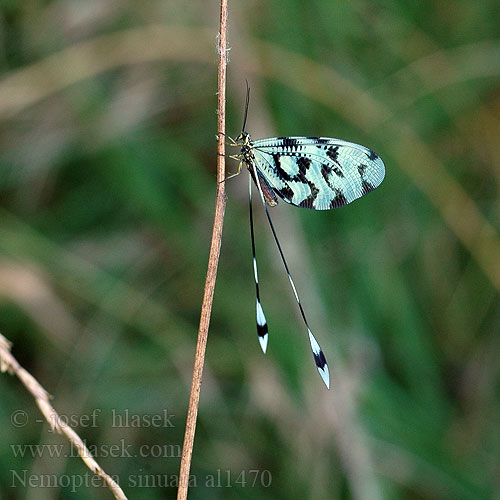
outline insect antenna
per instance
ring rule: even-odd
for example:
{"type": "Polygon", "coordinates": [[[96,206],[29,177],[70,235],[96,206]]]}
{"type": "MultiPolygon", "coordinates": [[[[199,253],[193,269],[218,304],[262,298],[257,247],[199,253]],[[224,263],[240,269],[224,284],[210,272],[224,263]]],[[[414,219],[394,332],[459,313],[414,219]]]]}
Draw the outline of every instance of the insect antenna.
{"type": "MultiPolygon", "coordinates": [[[[323,352],[319,344],[313,334],[309,326],[292,277],[279,241],[266,204],[260,183],[256,182],[257,186],[275,242],[277,246],[291,286],[305,325],[307,329],[310,344],[316,366],[323,381],[328,389],[330,385],[329,370],[327,362],[323,352]]],[[[259,312],[262,312],[260,319],[262,327],[265,328],[265,341],[267,347],[267,324],[261,307],[259,308],[260,304],[256,266],[255,252],[253,230],[253,222],[251,208],[251,180],[250,183],[250,212],[251,228],[252,246],[255,277],[257,294],[257,328],[259,333],[259,312]]],[[[252,162],[252,168],[255,179],[258,179],[258,174],[255,166],[252,162]]],[[[259,334],[259,340],[262,344],[260,333],[259,334]]]]}
{"type": "Polygon", "coordinates": [[[241,131],[244,132],[245,130],[248,112],[249,102],[250,86],[249,88],[248,80],[245,80],[246,84],[246,96],[245,107],[243,123],[241,131]]]}

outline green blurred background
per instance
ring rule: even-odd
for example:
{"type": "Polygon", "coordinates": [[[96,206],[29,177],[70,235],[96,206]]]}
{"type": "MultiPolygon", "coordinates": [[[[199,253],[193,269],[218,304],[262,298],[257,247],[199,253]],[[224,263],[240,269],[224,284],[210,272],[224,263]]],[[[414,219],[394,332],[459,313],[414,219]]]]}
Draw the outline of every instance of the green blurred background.
{"type": "MultiPolygon", "coordinates": [[[[500,256],[498,187],[500,180],[500,10],[496,1],[459,2],[249,0],[229,3],[228,135],[240,133],[247,78],[252,89],[247,130],[256,138],[278,135],[324,135],[361,143],[377,151],[387,166],[386,180],[373,194],[335,211],[315,213],[281,204],[271,211],[311,325],[330,362],[332,389],[327,392],[316,372],[300,317],[260,207],[256,205],[257,243],[262,298],[270,328],[268,355],[262,355],[255,332],[255,303],[249,239],[246,174],[227,182],[228,200],[192,467],[195,484],[190,499],[500,499],[500,306],[500,256]]],[[[214,208],[216,145],[216,40],[219,13],[217,1],[2,0],[0,10],[0,332],[13,342],[13,355],[52,393],[54,406],[64,417],[98,415],[75,426],[109,474],[117,477],[130,500],[174,498],[214,208]],[[157,425],[146,425],[153,415],[160,415],[157,425]]],[[[62,438],[49,431],[32,399],[16,378],[0,376],[0,498],[7,499],[113,498],[105,487],[71,487],[91,474],[62,438]],[[13,414],[25,410],[27,421],[17,426],[13,414]]],[[[238,165],[228,160],[229,173],[238,165]]]]}

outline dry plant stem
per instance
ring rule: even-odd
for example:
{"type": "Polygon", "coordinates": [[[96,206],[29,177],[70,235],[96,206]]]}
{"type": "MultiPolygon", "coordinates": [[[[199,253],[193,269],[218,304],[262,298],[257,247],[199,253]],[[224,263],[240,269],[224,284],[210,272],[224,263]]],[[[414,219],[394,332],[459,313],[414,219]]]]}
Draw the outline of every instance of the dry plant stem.
{"type": "Polygon", "coordinates": [[[37,405],[52,429],[67,437],[67,438],[78,452],[84,462],[91,471],[101,477],[113,494],[116,499],[121,500],[127,500],[127,498],[122,490],[119,486],[97,463],[81,439],[72,428],[67,425],[61,425],[61,419],[49,401],[49,395],[33,376],[21,367],[10,351],[11,344],[4,336],[0,334],[0,371],[9,373],[17,376],[22,383],[33,396],[37,405]]]}
{"type": "Polygon", "coordinates": [[[196,425],[206,346],[212,306],[221,242],[224,214],[226,202],[225,185],[225,116],[226,62],[227,52],[226,48],[227,0],[220,0],[220,23],[218,41],[218,121],[217,176],[216,202],[211,245],[199,326],[193,371],[191,388],[180,468],[177,500],[187,500],[190,468],[196,425]]]}

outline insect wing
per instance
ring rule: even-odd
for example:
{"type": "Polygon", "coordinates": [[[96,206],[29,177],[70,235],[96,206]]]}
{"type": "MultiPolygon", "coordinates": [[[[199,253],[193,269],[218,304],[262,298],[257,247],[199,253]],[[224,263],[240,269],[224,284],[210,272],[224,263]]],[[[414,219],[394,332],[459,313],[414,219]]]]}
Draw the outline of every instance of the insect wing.
{"type": "Polygon", "coordinates": [[[347,204],[371,191],[380,185],[385,175],[385,167],[380,157],[371,150],[363,146],[338,139],[315,137],[279,137],[254,141],[251,145],[256,167],[276,194],[285,201],[296,206],[318,210],[327,210],[347,204]]]}

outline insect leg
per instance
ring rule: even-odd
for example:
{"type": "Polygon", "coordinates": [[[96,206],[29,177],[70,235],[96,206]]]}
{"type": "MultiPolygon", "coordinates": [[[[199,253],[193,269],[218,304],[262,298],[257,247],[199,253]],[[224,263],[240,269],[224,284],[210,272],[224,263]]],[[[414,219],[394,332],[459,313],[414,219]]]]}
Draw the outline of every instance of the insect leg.
{"type": "Polygon", "coordinates": [[[234,177],[238,176],[241,172],[242,167],[243,163],[238,155],[230,155],[229,158],[237,160],[241,160],[239,162],[238,169],[236,173],[231,174],[222,181],[219,182],[224,182],[234,177]]]}

